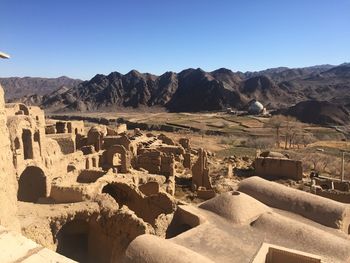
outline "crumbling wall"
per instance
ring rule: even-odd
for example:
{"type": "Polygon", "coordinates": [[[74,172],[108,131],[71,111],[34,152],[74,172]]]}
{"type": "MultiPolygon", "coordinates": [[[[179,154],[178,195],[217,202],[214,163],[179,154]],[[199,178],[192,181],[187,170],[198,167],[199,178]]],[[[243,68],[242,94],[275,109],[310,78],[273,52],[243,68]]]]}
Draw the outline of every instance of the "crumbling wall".
{"type": "Polygon", "coordinates": [[[89,249],[89,262],[120,262],[120,260],[131,241],[135,239],[138,236],[146,233],[153,234],[154,232],[153,228],[135,215],[133,212],[127,209],[122,209],[110,215],[106,214],[95,220],[90,220],[90,226],[89,249]]]}
{"type": "Polygon", "coordinates": [[[17,192],[17,183],[15,175],[15,170],[13,164],[12,156],[12,152],[10,146],[9,132],[7,126],[7,116],[5,110],[4,92],[0,84],[0,87],[0,152],[0,208],[0,224],[12,230],[20,231],[19,223],[16,217],[17,205],[16,198],[17,192]]]}
{"type": "Polygon", "coordinates": [[[287,159],[275,158],[261,158],[259,157],[255,159],[254,164],[255,171],[254,174],[263,178],[276,179],[284,178],[286,179],[301,180],[303,176],[302,173],[302,162],[300,161],[287,159]]]}
{"type": "Polygon", "coordinates": [[[121,145],[113,145],[106,150],[104,154],[104,157],[107,167],[116,167],[120,173],[127,173],[131,167],[131,159],[129,151],[123,146],[121,145]]]}
{"type": "Polygon", "coordinates": [[[207,189],[212,189],[212,186],[210,181],[208,164],[207,157],[207,153],[203,149],[199,149],[198,154],[198,158],[196,162],[192,167],[192,190],[196,190],[200,187],[204,187],[207,189]]]}
{"type": "Polygon", "coordinates": [[[190,170],[192,166],[191,159],[191,155],[190,153],[186,153],[182,156],[184,157],[183,164],[184,168],[189,168],[190,170]]]}
{"type": "Polygon", "coordinates": [[[173,199],[167,194],[163,192],[159,192],[158,194],[148,196],[144,196],[138,188],[134,185],[123,183],[115,182],[106,185],[101,189],[102,193],[106,193],[113,197],[121,208],[124,205],[130,209],[135,212],[135,214],[149,224],[154,225],[158,216],[162,214],[169,214],[175,211],[175,203],[173,199]]]}
{"type": "Polygon", "coordinates": [[[158,137],[158,139],[162,141],[164,144],[171,145],[175,145],[175,142],[169,137],[163,134],[160,134],[158,137]]]}
{"type": "Polygon", "coordinates": [[[168,156],[165,155],[161,156],[161,160],[160,173],[165,176],[168,177],[174,176],[175,170],[175,163],[174,156],[172,155],[168,156]]]}
{"type": "Polygon", "coordinates": [[[96,200],[96,202],[84,202],[83,204],[57,205],[57,209],[51,212],[51,216],[48,218],[42,215],[30,224],[26,224],[23,229],[23,233],[29,238],[37,242],[42,245],[80,262],[99,262],[104,263],[119,262],[127,247],[132,240],[138,236],[146,233],[150,234],[154,234],[154,229],[128,209],[118,209],[118,206],[112,198],[105,194],[101,194],[96,200]]]}
{"type": "Polygon", "coordinates": [[[160,174],[169,177],[174,175],[175,165],[174,155],[167,155],[155,149],[141,149],[138,156],[137,157],[137,168],[142,168],[153,174],[160,174]]]}
{"type": "Polygon", "coordinates": [[[75,135],[79,134],[81,135],[85,135],[85,131],[84,122],[82,121],[69,121],[67,125],[68,132],[73,134],[75,135]]]}
{"type": "Polygon", "coordinates": [[[82,183],[90,183],[97,182],[95,181],[106,174],[106,172],[97,170],[89,170],[85,169],[81,171],[80,171],[78,176],[77,178],[77,182],[82,183]]]}
{"type": "Polygon", "coordinates": [[[44,132],[45,134],[44,128],[38,125],[38,123],[34,119],[29,116],[25,115],[21,115],[17,116],[11,116],[7,118],[7,126],[10,134],[10,138],[11,146],[13,153],[13,161],[16,169],[19,174],[26,167],[27,163],[33,160],[37,162],[41,162],[43,149],[46,146],[44,132]]]}
{"type": "Polygon", "coordinates": [[[142,168],[146,170],[151,173],[156,174],[160,174],[161,172],[161,153],[158,151],[152,150],[149,151],[145,151],[141,153],[137,156],[137,168],[142,168]]]}
{"type": "Polygon", "coordinates": [[[6,115],[9,116],[20,115],[24,115],[28,116],[29,114],[29,110],[27,106],[22,103],[6,103],[5,107],[6,115]]]}
{"type": "Polygon", "coordinates": [[[185,152],[182,146],[168,145],[162,145],[158,147],[157,146],[157,150],[166,154],[183,155],[185,152]]]}
{"type": "Polygon", "coordinates": [[[88,145],[92,145],[94,146],[96,151],[98,151],[102,150],[103,140],[104,136],[108,135],[107,134],[107,130],[105,126],[99,125],[101,126],[95,126],[90,129],[87,136],[87,143],[88,145]]]}
{"type": "Polygon", "coordinates": [[[72,203],[81,202],[87,199],[83,188],[75,187],[71,185],[67,186],[63,186],[54,184],[51,187],[50,196],[55,202],[56,203],[72,203]]]}
{"type": "Polygon", "coordinates": [[[67,154],[75,152],[76,147],[75,142],[75,141],[71,135],[67,134],[56,134],[54,135],[50,135],[50,138],[56,140],[59,145],[63,154],[67,154]]]}
{"type": "Polygon", "coordinates": [[[190,144],[190,140],[187,138],[181,138],[179,139],[179,143],[185,150],[189,150],[191,149],[190,144]]]}
{"type": "Polygon", "coordinates": [[[346,203],[350,203],[350,192],[345,192],[334,190],[325,190],[317,188],[316,189],[316,195],[317,195],[334,200],[339,202],[346,203]]]}
{"type": "Polygon", "coordinates": [[[39,108],[41,107],[34,106],[30,106],[29,109],[29,115],[34,119],[35,119],[39,126],[45,127],[45,116],[44,111],[39,108]]]}

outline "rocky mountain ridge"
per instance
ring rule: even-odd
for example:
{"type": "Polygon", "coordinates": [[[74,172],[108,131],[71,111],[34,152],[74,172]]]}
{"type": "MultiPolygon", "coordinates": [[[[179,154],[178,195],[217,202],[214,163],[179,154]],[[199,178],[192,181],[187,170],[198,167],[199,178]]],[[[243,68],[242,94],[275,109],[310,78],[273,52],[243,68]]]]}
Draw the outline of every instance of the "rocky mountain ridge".
{"type": "Polygon", "coordinates": [[[18,77],[0,78],[0,83],[3,87],[5,92],[5,96],[7,100],[11,100],[33,95],[39,96],[39,97],[50,93],[55,90],[64,86],[69,89],[77,85],[83,81],[78,79],[74,79],[64,76],[56,78],[25,77],[18,77]]]}
{"type": "Polygon", "coordinates": [[[268,109],[277,109],[289,107],[299,102],[308,100],[331,101],[346,108],[350,106],[349,96],[344,96],[350,91],[350,64],[342,64],[338,66],[324,65],[297,69],[282,68],[270,69],[258,72],[236,72],[223,68],[210,72],[206,72],[201,69],[187,69],[178,73],[168,72],[158,76],[133,70],[124,75],[115,71],[107,75],[98,74],[88,81],[83,81],[71,87],[60,88],[44,95],[37,94],[33,96],[27,96],[21,101],[39,105],[51,111],[77,111],[106,110],[121,107],[145,107],[160,106],[171,112],[185,111],[189,112],[219,110],[229,107],[236,109],[243,109],[251,99],[256,99],[263,103],[268,109]]]}

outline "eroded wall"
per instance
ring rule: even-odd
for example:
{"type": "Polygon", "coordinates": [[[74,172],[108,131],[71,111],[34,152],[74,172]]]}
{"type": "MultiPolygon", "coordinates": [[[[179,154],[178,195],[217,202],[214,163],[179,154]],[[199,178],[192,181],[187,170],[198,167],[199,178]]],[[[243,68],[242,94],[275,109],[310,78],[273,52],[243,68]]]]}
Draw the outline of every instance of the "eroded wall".
{"type": "Polygon", "coordinates": [[[7,123],[7,117],[5,111],[4,91],[0,85],[0,153],[0,208],[0,225],[1,225],[13,230],[19,231],[19,223],[16,217],[17,206],[16,204],[17,196],[17,184],[14,167],[13,165],[12,154],[10,146],[9,133],[6,123],[7,123]]]}
{"type": "Polygon", "coordinates": [[[255,171],[255,175],[260,177],[272,179],[277,179],[281,178],[297,180],[301,180],[303,175],[302,174],[302,165],[301,161],[287,159],[273,158],[259,158],[261,157],[255,159],[254,165],[255,171]]]}

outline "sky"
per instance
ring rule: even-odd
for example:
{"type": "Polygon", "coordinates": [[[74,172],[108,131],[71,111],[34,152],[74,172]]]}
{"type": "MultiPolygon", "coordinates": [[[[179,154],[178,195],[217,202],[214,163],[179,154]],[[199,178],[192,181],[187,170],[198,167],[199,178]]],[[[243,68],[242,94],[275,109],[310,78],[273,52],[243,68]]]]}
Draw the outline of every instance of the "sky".
{"type": "Polygon", "coordinates": [[[88,0],[1,0],[0,27],[0,51],[10,54],[11,60],[0,60],[0,77],[20,76],[49,77],[67,76],[86,80],[91,78],[98,73],[105,74],[115,71],[126,73],[133,69],[158,75],[168,71],[178,72],[187,68],[199,68],[210,71],[223,67],[236,71],[256,71],[280,66],[297,67],[325,64],[339,64],[350,61],[350,0],[215,0],[107,0],[92,1],[88,0]]]}

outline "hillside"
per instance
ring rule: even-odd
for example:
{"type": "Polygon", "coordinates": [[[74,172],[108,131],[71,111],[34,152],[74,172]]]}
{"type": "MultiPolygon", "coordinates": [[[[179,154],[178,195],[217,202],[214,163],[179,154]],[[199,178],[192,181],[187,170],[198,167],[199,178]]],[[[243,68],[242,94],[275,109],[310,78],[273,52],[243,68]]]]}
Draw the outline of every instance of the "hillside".
{"type": "Polygon", "coordinates": [[[312,100],[301,102],[287,109],[280,110],[275,113],[280,114],[296,117],[299,120],[306,123],[311,123],[321,125],[346,125],[350,124],[350,115],[348,111],[343,107],[332,103],[327,101],[317,101],[312,100]]]}
{"type": "Polygon", "coordinates": [[[5,91],[5,96],[7,100],[11,100],[16,98],[20,98],[34,94],[40,96],[50,93],[55,90],[63,86],[68,87],[66,88],[71,88],[79,84],[82,80],[68,78],[68,77],[63,76],[56,78],[47,78],[25,77],[21,78],[17,77],[4,78],[0,78],[0,83],[3,87],[5,91]]]}
{"type": "MultiPolygon", "coordinates": [[[[133,70],[126,74],[113,72],[108,75],[98,74],[90,80],[76,83],[70,82],[71,86],[67,85],[61,86],[55,89],[51,88],[33,95],[22,97],[21,101],[31,104],[40,105],[50,111],[78,111],[101,110],[111,110],[122,107],[150,107],[155,106],[162,107],[171,112],[179,112],[183,111],[190,112],[220,110],[230,107],[236,109],[243,109],[250,100],[255,99],[260,100],[269,110],[287,108],[299,102],[310,100],[322,101],[326,100],[345,107],[349,107],[349,99],[347,95],[350,88],[350,64],[343,64],[338,66],[325,65],[292,69],[282,67],[258,72],[236,72],[223,68],[211,72],[207,72],[200,69],[187,69],[178,73],[168,72],[158,76],[133,70]]],[[[39,85],[38,91],[43,90],[43,85],[39,85]]]]}

